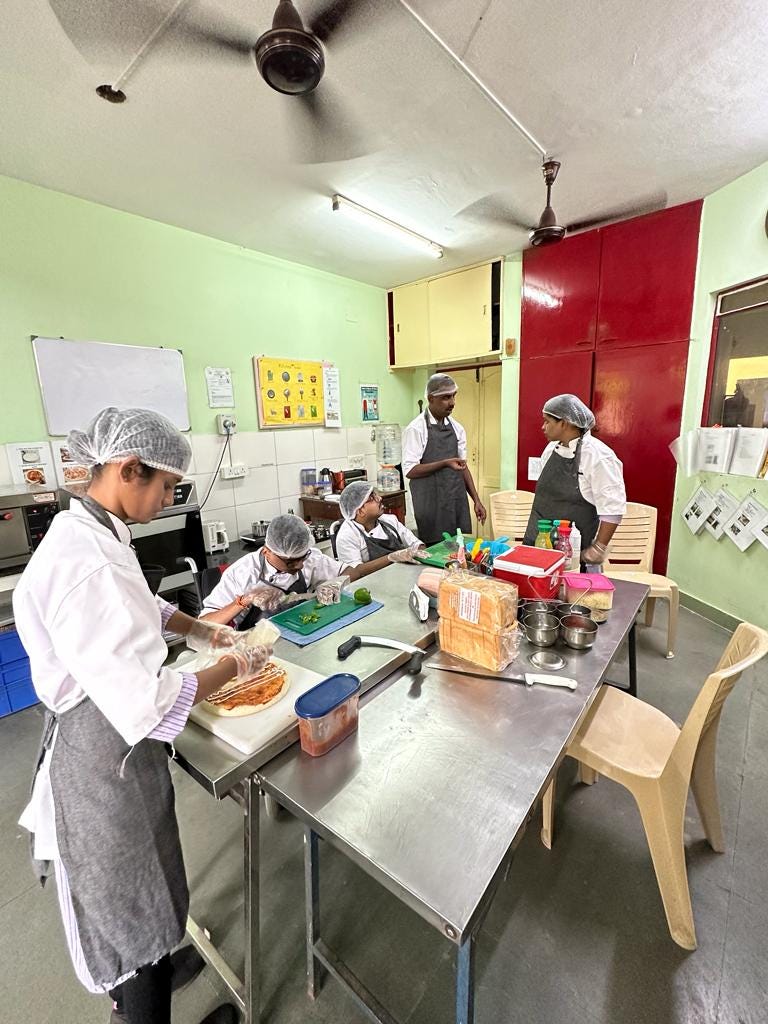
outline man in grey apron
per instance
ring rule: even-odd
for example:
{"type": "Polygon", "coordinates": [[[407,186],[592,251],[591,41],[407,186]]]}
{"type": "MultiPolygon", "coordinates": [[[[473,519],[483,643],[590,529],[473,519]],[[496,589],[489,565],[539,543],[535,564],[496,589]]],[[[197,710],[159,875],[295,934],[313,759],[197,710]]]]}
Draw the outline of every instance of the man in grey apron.
{"type": "Polygon", "coordinates": [[[480,500],[465,459],[466,436],[462,428],[451,419],[458,387],[448,374],[435,374],[428,380],[426,392],[429,409],[407,426],[404,437],[404,468],[409,481],[419,537],[426,546],[437,543],[445,532],[454,535],[459,528],[468,536],[472,529],[468,497],[472,498],[478,522],[485,523],[486,511],[480,500]],[[419,447],[422,455],[414,465],[408,464],[419,447]]]}

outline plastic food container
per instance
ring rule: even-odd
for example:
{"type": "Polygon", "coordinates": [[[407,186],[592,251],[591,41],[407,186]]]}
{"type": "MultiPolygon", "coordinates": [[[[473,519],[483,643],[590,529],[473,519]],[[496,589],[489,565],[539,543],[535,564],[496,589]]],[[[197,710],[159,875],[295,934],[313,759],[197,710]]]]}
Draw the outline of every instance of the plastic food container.
{"type": "Polygon", "coordinates": [[[300,741],[302,749],[311,756],[321,756],[329,751],[357,729],[359,697],[361,685],[358,677],[348,673],[340,673],[331,676],[304,693],[296,700],[294,708],[299,723],[300,741]]]}

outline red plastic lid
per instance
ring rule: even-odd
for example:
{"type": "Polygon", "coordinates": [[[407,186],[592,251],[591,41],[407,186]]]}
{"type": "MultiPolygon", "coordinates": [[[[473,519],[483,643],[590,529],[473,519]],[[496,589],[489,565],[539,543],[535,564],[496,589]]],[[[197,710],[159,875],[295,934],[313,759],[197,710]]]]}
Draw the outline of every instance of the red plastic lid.
{"type": "Polygon", "coordinates": [[[565,555],[559,551],[523,545],[515,547],[494,560],[494,567],[508,571],[540,576],[551,574],[563,565],[565,560],[565,555]]]}

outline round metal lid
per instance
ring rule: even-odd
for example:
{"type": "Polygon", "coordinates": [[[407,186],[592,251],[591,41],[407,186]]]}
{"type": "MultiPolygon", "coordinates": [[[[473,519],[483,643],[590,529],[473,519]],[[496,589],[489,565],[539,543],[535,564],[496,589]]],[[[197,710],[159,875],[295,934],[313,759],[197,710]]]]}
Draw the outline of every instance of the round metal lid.
{"type": "Polygon", "coordinates": [[[565,660],[559,655],[550,651],[542,650],[534,653],[529,656],[529,661],[535,668],[550,670],[557,670],[565,667],[565,660]]]}

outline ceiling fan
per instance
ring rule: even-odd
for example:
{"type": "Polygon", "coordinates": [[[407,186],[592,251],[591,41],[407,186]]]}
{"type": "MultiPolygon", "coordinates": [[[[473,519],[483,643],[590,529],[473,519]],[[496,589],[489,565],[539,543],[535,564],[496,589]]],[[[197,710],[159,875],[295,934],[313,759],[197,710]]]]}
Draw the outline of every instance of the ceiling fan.
{"type": "Polygon", "coordinates": [[[666,192],[656,193],[632,204],[564,225],[559,222],[551,202],[552,188],[562,165],[559,161],[545,157],[542,164],[542,171],[546,188],[546,204],[536,225],[532,227],[508,212],[491,195],[470,205],[459,214],[478,217],[487,223],[492,223],[498,226],[513,226],[527,231],[530,245],[536,247],[556,244],[568,236],[593,229],[600,226],[664,208],[667,199],[666,192]]]}

